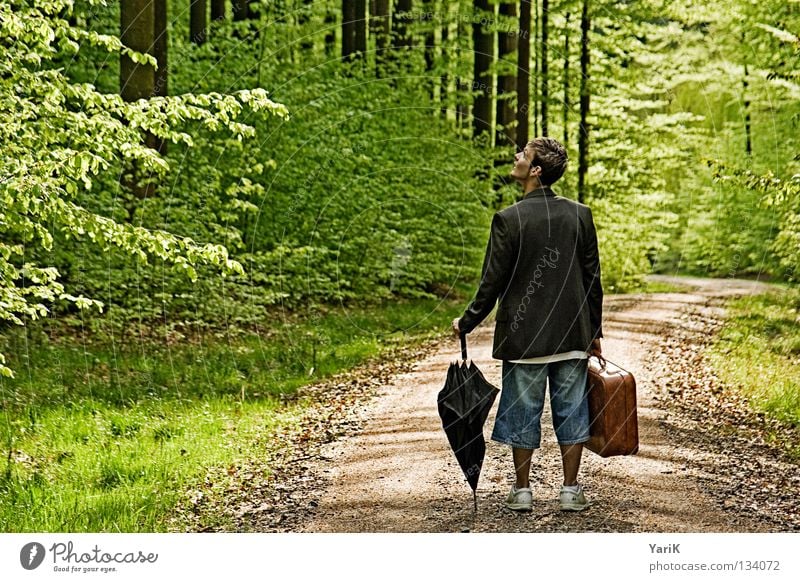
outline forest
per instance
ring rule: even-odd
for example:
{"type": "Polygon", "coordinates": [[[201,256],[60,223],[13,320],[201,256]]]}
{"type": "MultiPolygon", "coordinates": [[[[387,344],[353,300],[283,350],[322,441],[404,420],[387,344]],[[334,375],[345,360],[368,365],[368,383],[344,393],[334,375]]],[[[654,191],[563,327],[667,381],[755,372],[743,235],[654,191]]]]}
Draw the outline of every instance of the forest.
{"type": "MultiPolygon", "coordinates": [[[[778,368],[800,352],[797,321],[800,293],[800,0],[749,0],[473,0],[9,0],[0,4],[0,98],[2,105],[0,172],[0,530],[5,531],[185,531],[201,527],[173,509],[215,494],[209,483],[235,479],[238,460],[278,447],[275,435],[292,430],[307,401],[296,391],[308,383],[448,332],[448,321],[462,312],[477,284],[492,216],[524,194],[508,176],[515,154],[536,136],[553,136],[567,147],[571,164],[555,191],[592,207],[597,227],[606,295],[647,292],[651,273],[753,279],[772,283],[784,293],[740,317],[749,326],[758,313],[767,329],[742,331],[775,346],[778,368]]],[[[800,387],[793,383],[768,410],[784,422],[800,426],[800,387]]]]}

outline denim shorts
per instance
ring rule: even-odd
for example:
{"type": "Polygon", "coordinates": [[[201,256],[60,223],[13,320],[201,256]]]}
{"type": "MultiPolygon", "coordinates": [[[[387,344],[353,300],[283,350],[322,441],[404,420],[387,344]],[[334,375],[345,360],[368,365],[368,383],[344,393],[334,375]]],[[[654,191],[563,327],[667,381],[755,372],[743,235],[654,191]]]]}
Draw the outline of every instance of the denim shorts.
{"type": "Polygon", "coordinates": [[[589,439],[589,414],[586,393],[588,360],[584,359],[572,359],[544,364],[515,364],[503,360],[502,375],[502,388],[498,410],[492,435],[492,440],[523,449],[536,449],[540,447],[541,439],[540,421],[543,410],[546,384],[549,378],[552,418],[557,440],[562,445],[582,443],[589,439]]]}

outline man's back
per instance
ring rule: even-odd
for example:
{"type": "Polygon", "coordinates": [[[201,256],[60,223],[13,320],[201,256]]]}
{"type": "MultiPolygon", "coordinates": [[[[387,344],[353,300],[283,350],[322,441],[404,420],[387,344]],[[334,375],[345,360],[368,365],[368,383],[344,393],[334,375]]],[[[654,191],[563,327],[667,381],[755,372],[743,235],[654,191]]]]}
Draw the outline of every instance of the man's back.
{"type": "Polygon", "coordinates": [[[587,351],[593,338],[601,336],[602,292],[595,230],[590,209],[586,206],[558,196],[550,188],[546,187],[529,193],[523,200],[495,215],[481,284],[494,282],[495,297],[477,297],[465,316],[468,330],[471,317],[483,319],[494,305],[494,299],[499,300],[496,319],[494,358],[506,360],[516,360],[578,350],[587,351]]]}

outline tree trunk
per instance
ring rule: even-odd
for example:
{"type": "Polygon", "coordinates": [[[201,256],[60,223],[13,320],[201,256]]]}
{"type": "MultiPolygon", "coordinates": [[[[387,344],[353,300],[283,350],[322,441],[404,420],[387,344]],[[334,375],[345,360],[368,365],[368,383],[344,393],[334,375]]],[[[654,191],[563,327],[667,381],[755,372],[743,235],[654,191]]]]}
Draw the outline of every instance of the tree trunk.
{"type": "Polygon", "coordinates": [[[207,20],[206,15],[207,11],[206,0],[191,0],[190,9],[190,41],[195,44],[200,45],[205,43],[207,35],[207,20]]]}
{"type": "Polygon", "coordinates": [[[390,40],[391,32],[390,27],[389,4],[389,0],[375,0],[375,5],[371,22],[371,31],[375,38],[376,58],[376,73],[378,77],[382,76],[382,70],[387,60],[387,52],[390,45],[390,40]]]}
{"type": "Polygon", "coordinates": [[[442,60],[444,72],[441,76],[440,85],[440,96],[441,114],[444,119],[448,119],[448,109],[450,82],[448,71],[450,61],[448,51],[449,29],[448,23],[446,20],[441,29],[440,46],[440,55],[442,60]]]}
{"type": "Polygon", "coordinates": [[[395,0],[394,12],[392,20],[393,34],[393,46],[397,49],[403,49],[405,52],[413,46],[413,40],[411,34],[408,29],[408,24],[410,20],[410,13],[412,9],[412,0],[395,0]]]}
{"type": "Polygon", "coordinates": [[[515,135],[517,149],[521,151],[529,141],[530,94],[530,41],[531,19],[531,0],[522,0],[520,4],[517,73],[517,125],[515,135]]]}
{"type": "Polygon", "coordinates": [[[580,60],[581,68],[580,103],[579,150],[578,179],[578,200],[582,203],[586,201],[588,163],[589,133],[590,128],[587,119],[589,114],[590,100],[589,67],[590,63],[589,44],[590,19],[589,10],[589,0],[583,0],[581,23],[581,56],[580,60]]]}
{"type": "Polygon", "coordinates": [[[236,21],[242,21],[247,19],[249,15],[249,5],[248,0],[232,0],[233,20],[236,21]]]}
{"type": "MultiPolygon", "coordinates": [[[[155,25],[155,0],[122,0],[120,8],[120,38],[123,44],[136,51],[147,54],[152,54],[154,41],[155,25]]],[[[120,95],[126,101],[131,102],[152,97],[155,92],[155,69],[148,64],[137,64],[123,53],[120,57],[120,95]]],[[[132,191],[135,197],[141,199],[148,197],[154,192],[152,186],[140,186],[137,168],[127,168],[124,174],[130,173],[131,177],[122,179],[122,185],[132,191]]],[[[154,148],[156,145],[154,136],[148,134],[145,138],[147,145],[154,148]]],[[[129,220],[133,219],[134,207],[128,207],[129,220]]]]}
{"type": "Polygon", "coordinates": [[[356,8],[355,0],[343,0],[342,5],[342,56],[345,61],[352,59],[355,49],[355,30],[356,8]]]}
{"type": "Polygon", "coordinates": [[[475,0],[474,7],[476,11],[472,23],[474,55],[473,80],[473,94],[477,93],[473,103],[473,138],[485,132],[492,133],[492,90],[493,80],[491,70],[494,51],[494,33],[483,30],[482,18],[491,10],[489,0],[475,0]]]}
{"type": "Polygon", "coordinates": [[[426,17],[426,30],[424,36],[424,55],[426,78],[431,80],[429,82],[429,93],[432,103],[436,98],[436,93],[440,88],[440,84],[433,74],[436,64],[436,27],[433,21],[433,12],[435,12],[437,2],[433,1],[426,4],[430,12],[430,18],[426,17]]]}
{"type": "Polygon", "coordinates": [[[331,10],[327,10],[324,22],[324,27],[326,31],[325,38],[325,55],[332,58],[336,53],[336,32],[337,28],[336,23],[336,14],[331,10]]]}
{"type": "MultiPolygon", "coordinates": [[[[153,47],[155,24],[155,0],[122,0],[120,11],[120,37],[123,44],[136,51],[147,54],[151,54],[153,47]]],[[[122,52],[120,59],[120,95],[127,101],[135,101],[139,99],[151,97],[154,93],[155,85],[155,73],[153,67],[135,63],[122,52]]]]}
{"type": "Polygon", "coordinates": [[[168,36],[167,27],[168,17],[167,12],[168,6],[168,0],[155,0],[154,11],[154,36],[152,52],[157,61],[158,67],[155,73],[153,94],[157,96],[164,96],[168,95],[168,36]]]}
{"type": "MultiPolygon", "coordinates": [[[[157,61],[158,68],[155,73],[153,94],[156,96],[168,96],[168,79],[169,75],[168,58],[168,33],[167,29],[168,17],[168,0],[156,0],[154,8],[154,29],[153,54],[157,61]]],[[[162,155],[167,153],[167,142],[159,139],[153,136],[153,147],[159,151],[162,155]]]]}
{"type": "Polygon", "coordinates": [[[367,53],[367,25],[368,17],[366,0],[355,0],[354,36],[354,48],[358,57],[365,58],[367,53]]]}
{"type": "Polygon", "coordinates": [[[534,113],[533,117],[534,125],[534,136],[539,136],[539,108],[540,104],[539,97],[539,55],[540,47],[538,42],[539,38],[539,5],[538,0],[535,0],[533,6],[534,21],[533,44],[534,49],[533,60],[533,99],[534,113]]]}
{"type": "Polygon", "coordinates": [[[746,154],[749,158],[752,154],[751,123],[750,102],[747,96],[747,90],[749,83],[748,79],[749,73],[747,63],[744,66],[743,91],[743,102],[745,115],[746,154]]]}
{"type": "MultiPolygon", "coordinates": [[[[497,87],[496,122],[497,126],[496,145],[510,145],[515,143],[515,129],[513,125],[515,114],[512,97],[516,89],[517,76],[509,73],[498,76],[497,87]]],[[[498,59],[501,63],[510,61],[517,49],[517,35],[509,32],[502,32],[502,26],[498,35],[498,59]]],[[[517,16],[516,1],[512,4],[508,2],[500,4],[499,11],[501,16],[507,17],[504,22],[517,16]]]]}
{"type": "Polygon", "coordinates": [[[548,135],[548,99],[549,95],[548,78],[548,24],[549,0],[542,0],[541,33],[541,107],[542,133],[543,137],[548,135]]]}
{"type": "MultiPolygon", "coordinates": [[[[744,75],[742,81],[742,98],[744,111],[745,131],[745,150],[748,158],[752,155],[751,124],[750,102],[748,98],[749,72],[746,59],[744,65],[744,75]]],[[[741,46],[744,48],[746,40],[744,32],[742,32],[741,39],[741,46]]],[[[747,53],[745,52],[745,59],[747,53]]]]}
{"type": "Polygon", "coordinates": [[[226,0],[211,0],[211,17],[212,21],[220,21],[225,19],[225,4],[226,0]]]}
{"type": "Polygon", "coordinates": [[[563,145],[567,149],[568,141],[568,123],[570,103],[569,92],[569,34],[570,12],[565,13],[565,31],[563,81],[564,94],[563,99],[563,145]]]}

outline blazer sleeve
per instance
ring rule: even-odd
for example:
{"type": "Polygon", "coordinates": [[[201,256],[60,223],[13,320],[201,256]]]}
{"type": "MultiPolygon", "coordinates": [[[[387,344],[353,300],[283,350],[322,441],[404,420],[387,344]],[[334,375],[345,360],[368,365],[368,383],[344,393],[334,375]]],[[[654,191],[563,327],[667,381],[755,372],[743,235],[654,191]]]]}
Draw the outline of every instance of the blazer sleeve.
{"type": "Polygon", "coordinates": [[[589,308],[591,331],[593,338],[603,338],[602,327],[602,314],[603,292],[601,280],[601,272],[597,236],[591,209],[587,208],[587,217],[585,225],[584,247],[582,257],[583,284],[589,308]]]}
{"type": "Polygon", "coordinates": [[[483,264],[480,284],[475,297],[472,301],[459,321],[459,328],[462,333],[469,333],[483,321],[493,309],[500,294],[506,287],[511,275],[512,255],[512,246],[508,227],[500,214],[494,214],[491,229],[483,264]]]}

